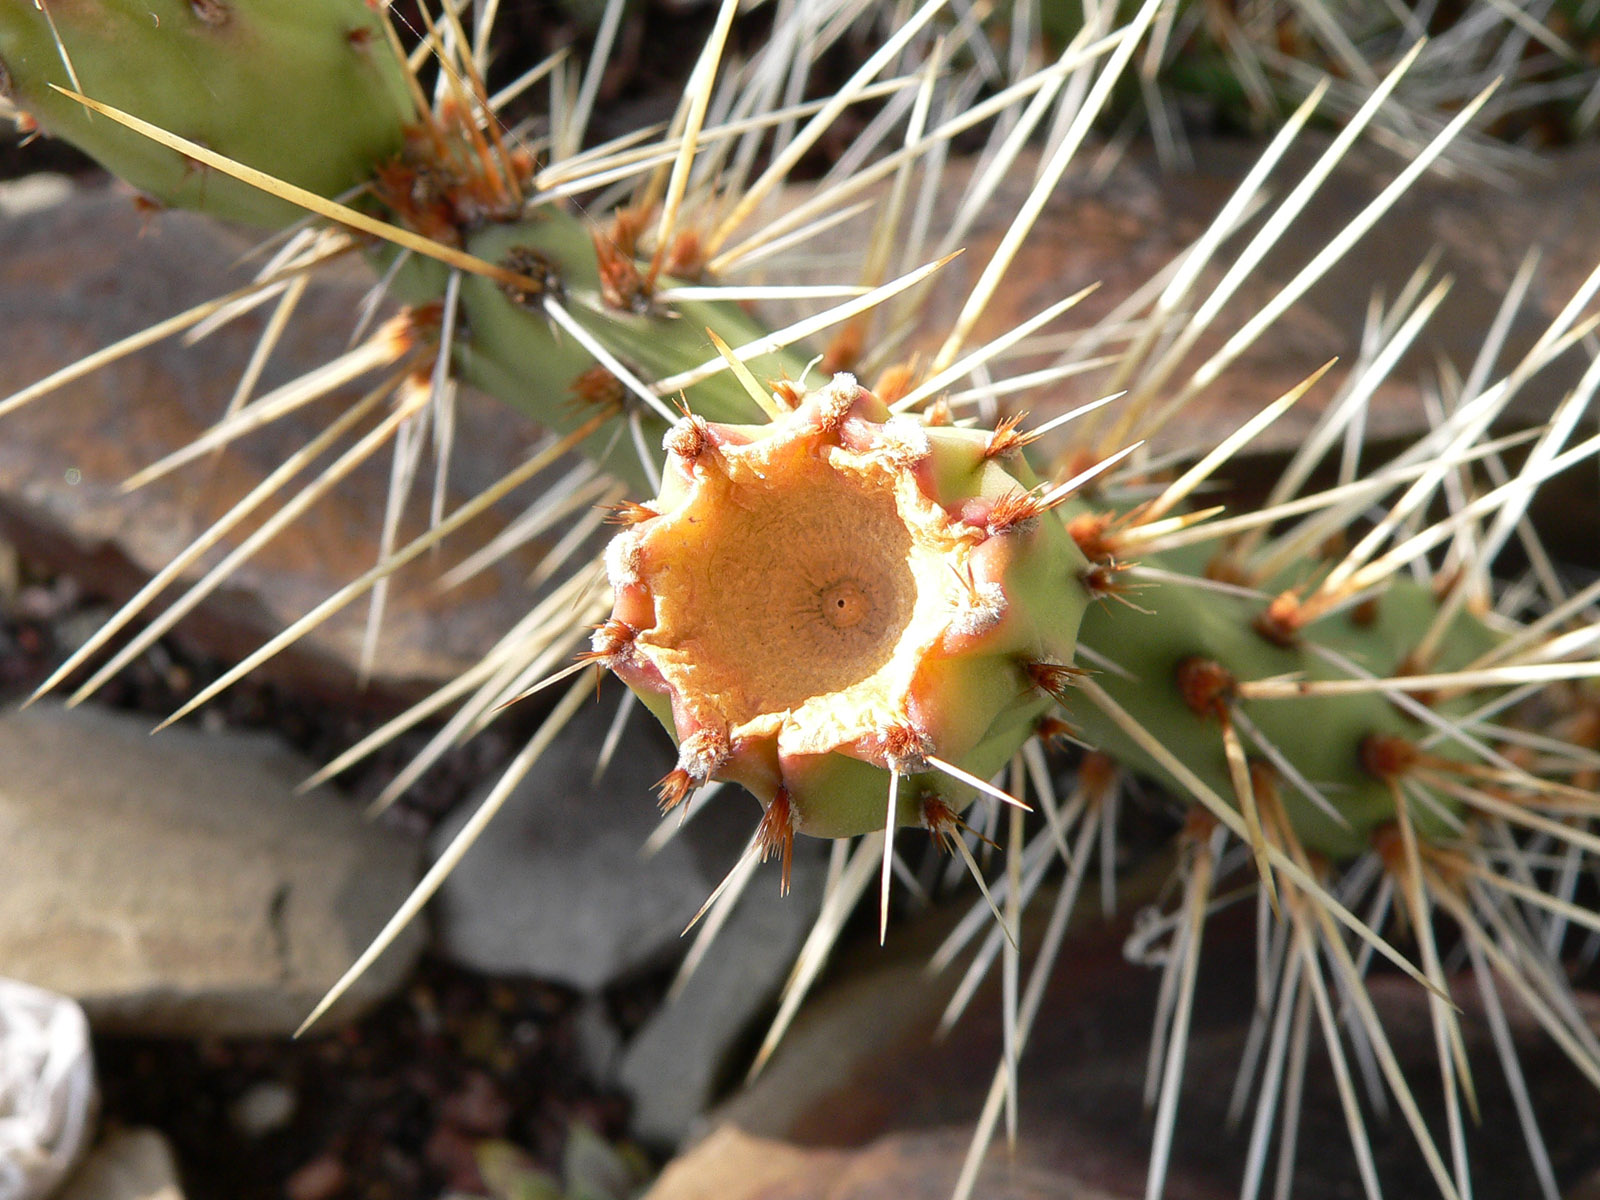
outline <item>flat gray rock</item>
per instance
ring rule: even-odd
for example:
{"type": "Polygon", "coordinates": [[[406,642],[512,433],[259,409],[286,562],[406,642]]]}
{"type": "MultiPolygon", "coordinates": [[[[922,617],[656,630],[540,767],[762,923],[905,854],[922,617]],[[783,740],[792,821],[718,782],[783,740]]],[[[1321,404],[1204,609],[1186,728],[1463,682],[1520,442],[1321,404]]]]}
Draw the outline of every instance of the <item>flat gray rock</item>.
{"type": "MultiPolygon", "coordinates": [[[[0,961],[10,976],[78,998],[96,1029],[189,1035],[282,1034],[293,1030],[402,902],[416,877],[419,847],[364,820],[326,790],[296,798],[291,790],[313,768],[266,737],[175,728],[151,738],[148,718],[43,705],[0,717],[0,845],[5,847],[7,884],[0,891],[0,961]]],[[[357,983],[334,1017],[351,1017],[398,986],[421,949],[423,934],[414,928],[357,983]]]]}
{"type": "MultiPolygon", "coordinates": [[[[657,853],[646,858],[643,847],[660,822],[652,786],[676,763],[670,743],[647,712],[635,708],[622,744],[604,776],[591,783],[597,756],[615,711],[612,687],[605,702],[585,707],[540,760],[443,885],[435,906],[438,943],[446,957],[476,970],[527,974],[586,990],[599,989],[640,970],[665,963],[685,946],[682,930],[736,860],[760,816],[754,800],[729,787],[657,853]]],[[[436,830],[430,851],[437,859],[487,793],[488,787],[436,830]]]]}
{"type": "Polygon", "coordinates": [[[621,1063],[619,1083],[632,1099],[632,1128],[639,1137],[665,1144],[676,1144],[691,1134],[701,1113],[716,1099],[718,1087],[726,1081],[732,1051],[743,1045],[757,1014],[768,1013],[820,908],[825,871],[818,844],[803,842],[797,845],[789,895],[780,897],[776,878],[761,874],[748,886],[705,957],[679,993],[658,1009],[628,1044],[621,1063]]]}

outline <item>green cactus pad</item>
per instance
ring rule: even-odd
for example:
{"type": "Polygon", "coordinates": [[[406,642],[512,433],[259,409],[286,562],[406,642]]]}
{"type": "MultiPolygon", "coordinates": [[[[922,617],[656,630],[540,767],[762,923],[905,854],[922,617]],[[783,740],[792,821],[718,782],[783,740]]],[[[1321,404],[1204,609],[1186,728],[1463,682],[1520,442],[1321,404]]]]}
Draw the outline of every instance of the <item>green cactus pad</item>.
{"type": "MultiPolygon", "coordinates": [[[[621,362],[643,380],[666,378],[715,358],[718,352],[705,331],[711,328],[734,347],[758,339],[771,332],[736,303],[707,300],[686,301],[637,312],[621,311],[603,300],[592,224],[554,207],[543,207],[518,220],[488,223],[467,236],[465,248],[483,259],[529,271],[536,262],[549,281],[550,295],[621,362]]],[[[454,352],[463,377],[549,428],[569,433],[594,413],[582,403],[584,378],[596,365],[594,356],[546,315],[539,295],[511,299],[497,282],[479,276],[464,276],[460,292],[464,330],[454,352]]],[[[721,423],[760,420],[760,410],[729,373],[725,370],[687,388],[681,396],[695,411],[721,423]]],[[[582,450],[641,495],[652,489],[632,439],[612,422],[586,440],[582,450]]],[[[395,279],[395,294],[414,305],[436,301],[445,289],[445,266],[412,256],[395,279]]],[[[804,370],[804,359],[786,350],[754,358],[752,369],[769,376],[798,375],[804,370]]],[[[616,384],[615,391],[625,406],[638,410],[645,440],[657,451],[667,423],[616,384]]]]}
{"type": "MultiPolygon", "coordinates": [[[[1220,796],[1233,797],[1216,715],[1196,711],[1183,694],[1179,666],[1190,661],[1212,662],[1237,681],[1294,675],[1309,680],[1350,677],[1336,662],[1350,662],[1382,678],[1400,672],[1437,613],[1437,603],[1427,587],[1399,579],[1366,604],[1322,618],[1291,643],[1279,645],[1256,629],[1262,603],[1188,584],[1149,583],[1131,597],[1137,606],[1097,603],[1084,618],[1080,637],[1128,675],[1107,671],[1096,678],[1107,693],[1220,796]]],[[[1394,803],[1387,785],[1363,764],[1362,748],[1368,737],[1423,738],[1432,730],[1379,693],[1237,703],[1252,724],[1306,782],[1317,788],[1340,814],[1337,820],[1288,781],[1279,790],[1285,813],[1302,845],[1335,861],[1345,861],[1369,849],[1374,832],[1395,819],[1394,803]]],[[[1089,742],[1181,793],[1182,787],[1114,722],[1091,705],[1068,696],[1069,717],[1089,742]]],[[[1434,670],[1456,670],[1495,645],[1496,637],[1482,622],[1465,612],[1456,617],[1434,670]]],[[[1419,810],[1413,815],[1421,835],[1448,837],[1450,817],[1442,811],[1419,810]]],[[[1156,564],[1200,576],[1201,563],[1181,558],[1156,564]]],[[[1466,757],[1463,749],[1444,741],[1432,751],[1440,757],[1466,757]]],[[[1461,709],[1447,701],[1438,707],[1448,715],[1461,709]]]]}
{"type": "Polygon", "coordinates": [[[27,0],[0,6],[0,78],[10,78],[11,99],[47,132],[71,142],[157,201],[258,225],[279,226],[303,215],[298,207],[226,177],[88,110],[52,87],[74,88],[73,73],[84,94],[300,187],[331,198],[369,181],[376,165],[400,152],[406,123],[415,119],[402,67],[394,55],[379,12],[362,0],[50,0],[47,12],[27,0]]]}

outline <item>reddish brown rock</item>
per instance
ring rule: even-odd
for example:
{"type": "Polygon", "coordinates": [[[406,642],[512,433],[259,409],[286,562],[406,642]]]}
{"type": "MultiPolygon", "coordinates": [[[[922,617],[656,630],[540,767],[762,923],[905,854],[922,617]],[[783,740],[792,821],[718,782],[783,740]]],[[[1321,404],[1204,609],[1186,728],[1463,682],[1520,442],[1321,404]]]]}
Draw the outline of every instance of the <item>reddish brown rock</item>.
{"type": "MultiPolygon", "coordinates": [[[[726,1125],[665,1170],[647,1200],[920,1200],[924,1197],[946,1200],[967,1144],[967,1132],[953,1129],[887,1136],[856,1152],[800,1147],[747,1135],[726,1125]]],[[[975,1194],[990,1200],[1132,1200],[1134,1193],[1108,1193],[1050,1165],[1029,1161],[1026,1152],[1006,1161],[998,1156],[980,1175],[975,1194]]]]}
{"type": "MultiPolygon", "coordinates": [[[[184,444],[220,417],[273,306],[268,305],[191,347],[169,340],[0,418],[0,531],[31,556],[69,571],[95,590],[124,598],[360,393],[354,387],[244,439],[228,450],[125,496],[118,486],[131,474],[184,444]]],[[[216,223],[186,213],[142,214],[119,189],[73,189],[0,220],[0,322],[7,332],[0,360],[0,396],[10,394],[93,350],[245,282],[247,272],[236,264],[251,243],[216,223]]],[[[182,626],[183,633],[221,658],[238,658],[376,562],[378,528],[388,487],[389,457],[381,453],[243,567],[182,626]]],[[[526,558],[442,596],[425,584],[454,558],[448,549],[401,576],[389,602],[375,681],[384,686],[429,685],[454,677],[520,615],[525,601],[517,580],[526,558]]],[[[371,272],[354,260],[318,276],[274,356],[257,394],[342,352],[371,272]]],[[[465,398],[456,448],[457,479],[477,488],[515,464],[535,433],[496,404],[465,398]]],[[[357,601],[270,669],[308,685],[349,692],[367,608],[357,601]]],[[[411,509],[411,532],[425,521],[429,472],[411,509]]],[[[464,554],[487,536],[479,527],[458,540],[464,554]]],[[[228,546],[260,524],[257,515],[228,546]]]]}
{"type": "MultiPolygon", "coordinates": [[[[938,920],[891,932],[889,951],[859,944],[837,965],[836,984],[813,997],[764,1074],[720,1110],[716,1132],[671,1167],[648,1200],[684,1200],[713,1195],[731,1200],[867,1200],[948,1200],[966,1154],[968,1139],[1001,1053],[998,985],[991,980],[953,1031],[939,1040],[933,1033],[956,976],[929,977],[924,965],[944,926],[938,920]],[[717,1190],[717,1181],[735,1180],[746,1158],[770,1161],[773,1180],[717,1190]]],[[[1013,1153],[999,1134],[975,1195],[1057,1200],[1144,1195],[1152,1125],[1141,1094],[1160,972],[1122,960],[1127,921],[1104,922],[1091,905],[1069,937],[1021,1068],[1019,1143],[1013,1153]]],[[[1230,1129],[1226,1113],[1248,1026],[1254,986],[1253,921],[1242,907],[1213,920],[1206,936],[1171,1168],[1163,1195],[1170,1200],[1220,1200],[1237,1195],[1248,1130],[1230,1129]]],[[[1463,979],[1453,985],[1483,1116],[1472,1128],[1473,1193],[1481,1200],[1521,1200],[1534,1192],[1531,1163],[1475,990],[1463,979]]],[[[1528,1016],[1507,1006],[1532,1100],[1559,1172],[1572,1179],[1600,1161],[1600,1119],[1588,1085],[1528,1016]]],[[[1299,1200],[1330,1200],[1360,1192],[1354,1160],[1326,1054],[1313,1036],[1293,1192],[1299,1200]]],[[[1437,1067],[1425,993],[1406,978],[1378,970],[1370,988],[1400,1062],[1429,1121],[1442,1130],[1437,1067]]],[[[1374,1154],[1386,1194],[1432,1196],[1434,1187],[1409,1133],[1393,1114],[1388,1122],[1370,1117],[1374,1154]]]]}
{"type": "MultiPolygon", "coordinates": [[[[1373,398],[1369,427],[1372,438],[1408,438],[1428,428],[1419,384],[1436,377],[1440,357],[1466,372],[1528,248],[1543,247],[1540,270],[1509,336],[1501,371],[1526,350],[1600,259],[1599,148],[1582,146],[1551,158],[1516,192],[1425,174],[1319,283],[1151,442],[1155,454],[1210,446],[1335,357],[1340,360],[1326,380],[1256,440],[1252,453],[1285,452],[1301,442],[1357,356],[1370,299],[1376,294],[1391,302],[1432,249],[1442,252],[1432,280],[1453,277],[1452,290],[1415,345],[1373,398]]],[[[1078,290],[1098,283],[1098,289],[1044,331],[1067,338],[1109,316],[1198,239],[1261,153],[1256,142],[1236,140],[1195,143],[1191,170],[1164,169],[1149,150],[1130,150],[1102,175],[1093,154],[1084,154],[1056,190],[968,344],[975,347],[1078,290]]],[[[1172,375],[1179,383],[1258,311],[1406,165],[1390,153],[1368,149],[1349,154],[1172,375]]],[[[943,269],[924,297],[917,345],[925,356],[937,349],[1032,183],[1038,159],[1024,158],[1002,185],[962,256],[943,269]]],[[[1006,402],[1040,420],[1123,387],[1101,369],[1006,402]]],[[[1542,419],[1582,368],[1576,354],[1565,368],[1542,375],[1513,410],[1529,420],[1542,419]]],[[[1281,200],[1327,145],[1314,133],[1268,178],[1269,201],[1281,200]]],[[[1191,296],[1202,300],[1262,220],[1259,216],[1217,254],[1191,296]]],[[[871,213],[824,236],[838,254],[869,236],[871,213]]],[[[958,161],[950,166],[942,195],[959,197],[971,166],[958,161]]],[[[1003,374],[1049,365],[1042,357],[1006,363],[1003,374]]],[[[953,202],[933,226],[953,217],[953,202]]],[[[1117,342],[1090,353],[1121,349],[1117,342]]]]}

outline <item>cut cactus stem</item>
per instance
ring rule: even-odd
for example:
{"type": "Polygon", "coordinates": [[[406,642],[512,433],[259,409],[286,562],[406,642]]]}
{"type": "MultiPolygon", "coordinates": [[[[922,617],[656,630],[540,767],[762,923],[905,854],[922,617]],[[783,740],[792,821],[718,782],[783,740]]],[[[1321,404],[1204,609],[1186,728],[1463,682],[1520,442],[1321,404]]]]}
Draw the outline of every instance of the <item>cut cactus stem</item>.
{"type": "Polygon", "coordinates": [[[668,460],[661,492],[613,543],[606,558],[616,603],[612,618],[594,637],[594,652],[630,686],[678,740],[681,760],[661,786],[667,807],[710,779],[737,781],[770,807],[779,797],[790,831],[842,838],[884,828],[893,776],[898,775],[895,823],[939,828],[980,790],[934,763],[943,762],[986,780],[1031,736],[1053,701],[1033,681],[1037,663],[1068,664],[1089,595],[1081,580],[1088,566],[1058,518],[1049,512],[996,527],[993,516],[1027,496],[1036,482],[1023,464],[989,455],[987,431],[928,426],[890,410],[850,375],[837,374],[824,386],[796,397],[792,389],[773,393],[790,411],[766,425],[726,425],[686,416],[665,437],[668,460]]]}
{"type": "MultiPolygon", "coordinates": [[[[1427,728],[1380,691],[1318,698],[1312,736],[1296,705],[1246,699],[1238,682],[1288,677],[1311,681],[1347,678],[1342,662],[1359,661],[1379,679],[1414,667],[1408,656],[1440,611],[1434,592],[1416,581],[1397,580],[1367,602],[1288,635],[1268,622],[1281,603],[1175,582],[1147,582],[1124,604],[1110,516],[1077,497],[1041,512],[1035,478],[1016,453],[997,453],[995,432],[934,425],[889,410],[847,374],[814,391],[775,390],[774,400],[791,409],[768,425],[724,425],[690,413],[665,434],[664,488],[649,504],[631,506],[607,555],[615,611],[592,639],[592,656],[628,683],[680,743],[680,763],[661,785],[668,809],[711,779],[738,782],[769,806],[780,798],[790,831],[838,838],[883,829],[892,775],[898,775],[896,823],[944,830],[994,775],[1059,706],[1077,735],[1180,792],[1184,785],[1102,712],[1072,694],[1077,648],[1106,670],[1101,686],[1213,790],[1247,806],[1226,746],[1242,727],[1254,748],[1273,747],[1295,779],[1315,780],[1338,798],[1334,807],[1285,788],[1283,813],[1300,844],[1336,863],[1358,858],[1395,819],[1391,779],[1372,769],[1371,744],[1423,737],[1427,728]]],[[[1437,669],[1454,671],[1493,649],[1500,638],[1474,614],[1456,613],[1437,669]]],[[[1144,560],[1183,581],[1206,577],[1206,558],[1190,549],[1144,560]]],[[[1447,801],[1414,818],[1425,837],[1449,836],[1460,807],[1447,801]]],[[[1435,751],[1441,762],[1471,756],[1467,748],[1447,742],[1435,751]]],[[[1434,704],[1445,719],[1474,702],[1466,696],[1434,704]]]]}

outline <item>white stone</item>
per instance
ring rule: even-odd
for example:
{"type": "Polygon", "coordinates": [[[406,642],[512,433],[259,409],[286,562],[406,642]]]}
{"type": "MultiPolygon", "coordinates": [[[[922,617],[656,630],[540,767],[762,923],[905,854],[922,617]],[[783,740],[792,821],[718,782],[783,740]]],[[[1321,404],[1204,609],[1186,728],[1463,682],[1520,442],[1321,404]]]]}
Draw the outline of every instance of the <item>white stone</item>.
{"type": "Polygon", "coordinates": [[[34,174],[0,183],[0,218],[13,219],[68,201],[74,190],[73,182],[68,176],[44,172],[34,174]]]}
{"type": "Polygon", "coordinates": [[[229,1116],[234,1126],[248,1138],[261,1138],[287,1125],[293,1118],[297,1105],[297,1096],[292,1088],[279,1081],[267,1080],[252,1085],[229,1106],[229,1116]]]}
{"type": "Polygon", "coordinates": [[[80,1007],[69,998],[12,979],[0,978],[0,1200],[37,1200],[50,1194],[81,1154],[90,1134],[95,1098],[94,1071],[87,1021],[80,1007]]]}

